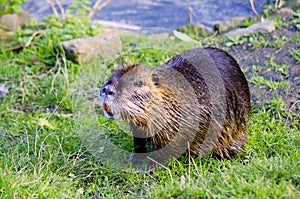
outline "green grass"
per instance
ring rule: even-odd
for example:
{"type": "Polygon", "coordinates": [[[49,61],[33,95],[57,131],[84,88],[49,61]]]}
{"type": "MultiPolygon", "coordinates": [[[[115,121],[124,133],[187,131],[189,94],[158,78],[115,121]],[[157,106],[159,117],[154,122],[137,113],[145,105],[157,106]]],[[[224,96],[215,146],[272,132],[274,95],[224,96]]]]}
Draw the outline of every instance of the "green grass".
{"type": "Polygon", "coordinates": [[[274,55],[273,57],[272,55],[271,59],[265,62],[266,67],[270,67],[274,69],[274,71],[282,74],[286,76],[288,75],[288,64],[278,64],[274,61],[275,59],[274,55]]]}
{"type": "Polygon", "coordinates": [[[295,50],[291,51],[291,55],[299,64],[300,62],[300,50],[295,50]]]}
{"type": "MultiPolygon", "coordinates": [[[[46,33],[34,39],[31,46],[26,47],[19,52],[13,52],[1,47],[0,56],[1,63],[0,72],[0,82],[11,88],[9,94],[0,100],[0,198],[140,198],[285,198],[300,198],[300,150],[299,127],[300,116],[290,112],[287,103],[280,98],[276,98],[260,107],[253,107],[248,128],[249,138],[243,152],[231,159],[216,159],[210,154],[202,158],[186,155],[169,164],[167,169],[160,167],[151,172],[135,173],[115,169],[107,164],[102,164],[84,141],[84,136],[95,134],[112,139],[114,144],[124,149],[132,148],[131,138],[125,128],[113,121],[98,116],[98,106],[92,96],[97,93],[100,86],[109,75],[113,66],[118,65],[119,60],[101,61],[97,60],[83,67],[65,60],[65,57],[54,49],[55,44],[61,40],[60,36],[67,32],[66,38],[74,38],[93,35],[101,30],[81,22],[74,26],[70,21],[65,24],[58,21],[50,21],[46,33]],[[38,122],[42,119],[49,121],[44,126],[38,122]],[[82,27],[81,31],[75,31],[77,26],[82,27]]],[[[149,66],[158,66],[177,53],[196,46],[174,40],[161,43],[139,36],[124,36],[122,39],[124,47],[123,58],[124,63],[139,62],[149,66]]],[[[276,82],[256,77],[249,82],[268,87],[273,90],[285,86],[287,82],[276,82]]],[[[286,73],[286,66],[273,63],[272,59],[267,63],[276,71],[286,73]]],[[[21,44],[25,44],[29,36],[19,29],[18,36],[21,44]]],[[[207,44],[215,43],[215,39],[207,39],[207,44]]],[[[297,59],[297,51],[293,51],[292,56],[297,59]]],[[[242,43],[235,40],[236,44],[242,43]]]]}
{"type": "Polygon", "coordinates": [[[273,91],[278,89],[279,88],[286,87],[288,86],[288,82],[280,81],[271,80],[267,80],[265,77],[261,76],[256,75],[258,76],[253,76],[249,81],[249,82],[255,84],[253,85],[263,86],[267,88],[272,90],[273,91]]]}

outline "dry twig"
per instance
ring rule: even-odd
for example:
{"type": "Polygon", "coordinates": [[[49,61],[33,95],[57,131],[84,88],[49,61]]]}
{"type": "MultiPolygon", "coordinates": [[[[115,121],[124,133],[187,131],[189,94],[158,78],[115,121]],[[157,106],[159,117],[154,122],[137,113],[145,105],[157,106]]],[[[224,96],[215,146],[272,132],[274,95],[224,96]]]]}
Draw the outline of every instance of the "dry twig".
{"type": "Polygon", "coordinates": [[[284,0],[276,0],[275,3],[275,8],[276,10],[281,8],[284,4],[285,3],[284,0]]]}
{"type": "Polygon", "coordinates": [[[9,78],[4,78],[0,77],[0,81],[9,81],[9,78]]]}
{"type": "Polygon", "coordinates": [[[37,35],[42,34],[46,31],[40,31],[42,30],[38,31],[35,31],[28,40],[25,45],[25,47],[31,46],[30,45],[32,41],[37,35]]]}
{"type": "Polygon", "coordinates": [[[153,159],[149,157],[147,157],[147,158],[155,163],[168,171],[169,175],[170,175],[171,183],[173,183],[173,179],[172,175],[171,170],[158,162],[153,159]]]}
{"type": "Polygon", "coordinates": [[[188,169],[188,183],[191,183],[190,174],[191,176],[191,157],[190,148],[190,144],[188,141],[187,145],[188,143],[188,162],[189,162],[188,166],[189,164],[188,169]]]}
{"type": "Polygon", "coordinates": [[[51,85],[51,91],[55,90],[54,89],[54,86],[56,79],[60,73],[61,69],[60,64],[60,59],[57,53],[56,58],[56,62],[54,68],[57,68],[58,66],[58,71],[54,74],[51,85]]]}
{"type": "Polygon", "coordinates": [[[252,10],[255,14],[257,17],[259,15],[255,8],[254,4],[254,0],[250,0],[251,8],[252,10]]]}
{"type": "Polygon", "coordinates": [[[27,7],[26,5],[25,11],[29,12],[33,4],[33,0],[29,1],[27,7]]]}
{"type": "Polygon", "coordinates": [[[193,22],[192,16],[193,12],[192,7],[188,7],[188,13],[189,19],[189,23],[192,24],[193,22]]]}
{"type": "Polygon", "coordinates": [[[61,13],[63,21],[64,20],[66,19],[65,11],[60,1],[61,0],[56,0],[56,4],[59,6],[61,13]]]}
{"type": "Polygon", "coordinates": [[[89,12],[88,17],[89,18],[91,18],[93,16],[104,7],[108,5],[109,4],[111,0],[107,0],[100,5],[100,3],[103,1],[101,0],[97,0],[93,6],[91,11],[89,12]]]}
{"type": "Polygon", "coordinates": [[[59,16],[57,9],[56,9],[54,4],[51,0],[47,0],[48,4],[51,6],[53,13],[56,17],[60,17],[59,16]]]}

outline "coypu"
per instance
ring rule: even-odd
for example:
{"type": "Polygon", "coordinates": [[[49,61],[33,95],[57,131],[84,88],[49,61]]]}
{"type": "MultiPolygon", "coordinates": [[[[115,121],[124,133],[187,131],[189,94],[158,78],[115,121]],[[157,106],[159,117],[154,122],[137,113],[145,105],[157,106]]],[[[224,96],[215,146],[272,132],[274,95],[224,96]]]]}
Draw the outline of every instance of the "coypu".
{"type": "Polygon", "coordinates": [[[147,143],[152,147],[151,151],[156,151],[172,144],[171,154],[180,155],[187,150],[187,141],[189,149],[192,154],[202,154],[211,151],[220,158],[228,158],[242,150],[247,138],[246,125],[249,119],[250,109],[250,96],[248,84],[237,62],[225,51],[215,48],[196,48],[184,52],[172,58],[159,68],[144,67],[139,64],[131,64],[121,67],[112,74],[100,90],[100,96],[105,115],[109,118],[121,119],[129,123],[134,137],[135,153],[147,153],[147,143]]]}

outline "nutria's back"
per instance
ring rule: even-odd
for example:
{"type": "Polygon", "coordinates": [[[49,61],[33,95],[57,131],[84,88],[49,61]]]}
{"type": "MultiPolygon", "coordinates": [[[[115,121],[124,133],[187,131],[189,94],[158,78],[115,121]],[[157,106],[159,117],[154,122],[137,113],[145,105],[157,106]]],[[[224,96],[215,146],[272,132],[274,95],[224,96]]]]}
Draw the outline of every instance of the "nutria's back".
{"type": "Polygon", "coordinates": [[[129,123],[133,131],[136,153],[143,153],[147,151],[145,145],[150,142],[152,146],[152,152],[167,148],[173,154],[182,153],[179,148],[186,150],[186,143],[190,142],[190,151],[194,154],[204,154],[210,149],[217,155],[223,157],[229,157],[242,149],[247,137],[246,126],[249,118],[250,108],[250,96],[247,82],[237,62],[226,52],[215,48],[208,48],[202,49],[198,48],[187,51],[172,58],[159,68],[150,68],[135,64],[124,67],[115,72],[101,89],[100,95],[103,99],[103,107],[107,116],[116,119],[122,118],[129,123]]]}

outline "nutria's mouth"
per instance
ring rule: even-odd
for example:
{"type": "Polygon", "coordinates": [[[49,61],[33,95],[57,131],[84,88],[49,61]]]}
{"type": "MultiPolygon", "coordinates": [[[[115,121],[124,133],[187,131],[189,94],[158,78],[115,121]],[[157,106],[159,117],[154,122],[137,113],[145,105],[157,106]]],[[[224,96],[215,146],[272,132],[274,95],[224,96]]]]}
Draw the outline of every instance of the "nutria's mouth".
{"type": "Polygon", "coordinates": [[[104,102],[103,103],[103,108],[105,112],[107,117],[109,118],[113,118],[113,113],[112,113],[110,108],[108,104],[104,102]]]}

